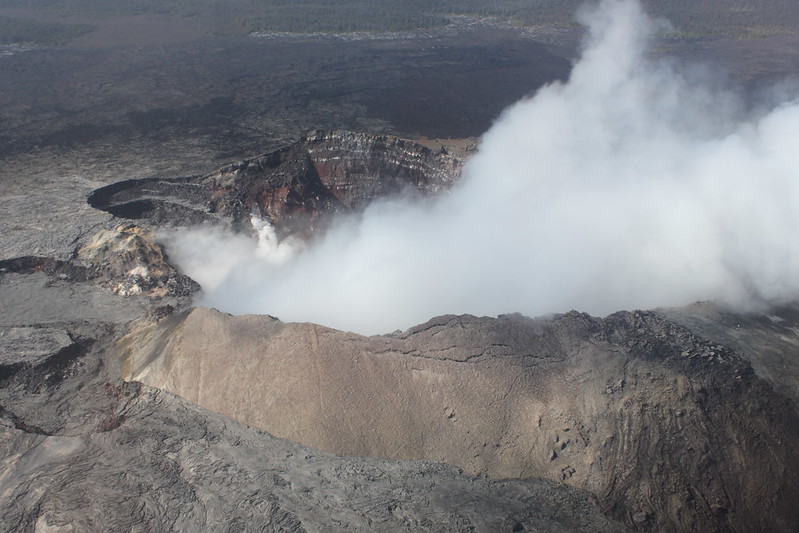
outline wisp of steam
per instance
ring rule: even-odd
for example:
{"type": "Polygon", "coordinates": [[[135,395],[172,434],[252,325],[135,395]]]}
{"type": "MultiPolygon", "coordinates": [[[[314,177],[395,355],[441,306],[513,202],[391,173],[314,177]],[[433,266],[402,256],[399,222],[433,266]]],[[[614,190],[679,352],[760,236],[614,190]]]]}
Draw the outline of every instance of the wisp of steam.
{"type": "Polygon", "coordinates": [[[309,321],[366,334],[387,332],[419,323],[441,313],[489,315],[517,312],[533,316],[576,309],[599,315],[623,309],[676,305],[709,299],[743,307],[796,298],[799,292],[799,103],[792,99],[759,111],[747,110],[694,69],[687,73],[674,63],[650,60],[643,53],[654,26],[634,0],[607,0],[581,14],[587,33],[585,48],[566,83],[552,83],[506,110],[484,137],[454,191],[433,201],[380,200],[361,214],[339,222],[322,241],[305,248],[292,243],[278,243],[271,229],[255,216],[261,241],[202,230],[175,233],[165,239],[172,258],[204,287],[198,303],[233,313],[266,313],[288,321],[309,321]]]}

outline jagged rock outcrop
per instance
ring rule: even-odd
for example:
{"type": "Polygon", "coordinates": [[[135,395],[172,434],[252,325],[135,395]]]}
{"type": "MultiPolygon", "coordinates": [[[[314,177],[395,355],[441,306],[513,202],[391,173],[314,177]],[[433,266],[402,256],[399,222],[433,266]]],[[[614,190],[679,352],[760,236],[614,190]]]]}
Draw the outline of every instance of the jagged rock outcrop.
{"type": "Polygon", "coordinates": [[[144,228],[131,224],[123,224],[109,230],[101,230],[94,234],[88,243],[77,250],[76,257],[95,278],[99,278],[116,294],[122,296],[144,294],[153,299],[160,299],[167,295],[178,296],[188,296],[199,290],[199,285],[187,276],[179,273],[167,260],[163,247],[156,242],[155,231],[149,228],[144,228]]]}
{"type": "Polygon", "coordinates": [[[294,144],[259,157],[243,160],[208,175],[183,178],[154,178],[124,181],[98,189],[89,197],[89,203],[118,217],[142,220],[151,225],[187,225],[210,221],[229,221],[235,226],[248,226],[249,218],[254,209],[268,217],[280,237],[290,234],[308,235],[335,212],[363,208],[369,201],[405,191],[421,194],[431,194],[447,190],[459,176],[464,161],[443,149],[436,151],[415,142],[390,136],[341,131],[315,131],[294,144]]]}
{"type": "Polygon", "coordinates": [[[234,317],[206,309],[196,309],[133,331],[119,342],[123,375],[178,394],[202,406],[307,445],[345,455],[435,459],[459,466],[472,473],[501,477],[545,477],[594,492],[609,515],[642,529],[719,531],[748,530],[790,531],[799,520],[799,463],[793,451],[799,444],[799,419],[794,404],[756,376],[749,364],[731,349],[700,338],[675,323],[651,312],[617,313],[602,320],[574,312],[543,321],[508,315],[495,319],[460,316],[443,316],[401,334],[367,338],[310,324],[286,324],[267,316],[234,317]]]}
{"type": "Polygon", "coordinates": [[[757,374],[765,380],[778,392],[793,400],[799,409],[799,318],[799,305],[795,304],[770,307],[767,311],[743,313],[711,302],[700,302],[689,306],[673,309],[659,309],[659,313],[686,327],[699,336],[734,349],[751,363],[757,374]]]}
{"type": "MultiPolygon", "coordinates": [[[[69,259],[61,260],[49,257],[26,256],[0,261],[0,278],[16,278],[13,282],[0,285],[0,294],[11,302],[16,299],[25,299],[28,307],[37,307],[38,293],[32,285],[39,285],[38,280],[44,279],[44,285],[54,296],[60,286],[73,295],[84,289],[88,297],[102,297],[99,293],[106,289],[115,295],[127,297],[144,295],[151,300],[164,300],[163,305],[177,304],[177,299],[185,303],[200,287],[193,279],[178,272],[168,261],[163,247],[157,242],[154,230],[128,223],[117,225],[110,229],[99,229],[86,237],[84,245],[77,247],[69,259]]],[[[50,305],[54,307],[67,304],[64,298],[56,298],[50,305]]],[[[119,306],[111,300],[103,305],[110,306],[119,306]]],[[[80,311],[76,310],[71,319],[80,316],[80,311]]],[[[38,320],[44,317],[37,315],[38,320]]]]}

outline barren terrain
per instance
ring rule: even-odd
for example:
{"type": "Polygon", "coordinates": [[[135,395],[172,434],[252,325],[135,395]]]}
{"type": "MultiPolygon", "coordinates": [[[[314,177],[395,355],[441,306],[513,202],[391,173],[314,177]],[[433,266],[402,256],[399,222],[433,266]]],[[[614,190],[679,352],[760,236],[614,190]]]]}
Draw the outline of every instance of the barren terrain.
{"type": "MultiPolygon", "coordinates": [[[[92,192],[125,179],[202,177],[208,184],[317,129],[400,135],[463,158],[503,108],[545,83],[566,77],[575,49],[575,34],[524,32],[489,24],[363,40],[318,35],[198,36],[190,25],[167,32],[148,17],[104,20],[97,31],[61,48],[36,47],[0,57],[0,300],[0,439],[2,531],[67,530],[215,530],[321,531],[337,529],[466,531],[795,530],[798,466],[792,452],[797,443],[796,312],[790,305],[768,317],[738,315],[710,304],[656,312],[622,312],[603,319],[575,313],[535,320],[514,315],[492,318],[445,316],[404,332],[367,338],[306,324],[284,324],[267,316],[234,318],[208,309],[188,310],[195,285],[175,271],[147,227],[153,220],[133,220],[91,207],[92,192]]],[[[708,60],[727,69],[730,82],[743,92],[799,70],[794,36],[758,40],[664,41],[652,53],[708,60]]]]}

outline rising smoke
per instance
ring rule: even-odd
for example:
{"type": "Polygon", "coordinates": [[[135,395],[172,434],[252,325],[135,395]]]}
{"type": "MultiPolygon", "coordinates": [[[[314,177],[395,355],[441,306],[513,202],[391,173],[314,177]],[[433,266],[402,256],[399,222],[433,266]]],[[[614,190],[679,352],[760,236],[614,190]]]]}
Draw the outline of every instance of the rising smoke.
{"type": "Polygon", "coordinates": [[[340,221],[323,241],[307,248],[262,238],[258,247],[247,238],[193,231],[169,237],[167,244],[179,264],[205,287],[200,303],[234,313],[268,313],[290,321],[309,321],[369,334],[404,328],[444,313],[495,314],[513,312],[535,315],[576,309],[599,315],[622,309],[675,305],[710,299],[747,307],[798,297],[799,285],[799,103],[790,100],[761,113],[743,110],[735,96],[717,88],[695,68],[690,73],[669,62],[647,60],[644,53],[653,25],[634,0],[608,0],[580,14],[588,33],[584,50],[567,83],[554,83],[508,109],[483,137],[478,152],[467,165],[461,184],[450,194],[435,201],[410,202],[399,199],[378,201],[357,217],[340,221]]]}

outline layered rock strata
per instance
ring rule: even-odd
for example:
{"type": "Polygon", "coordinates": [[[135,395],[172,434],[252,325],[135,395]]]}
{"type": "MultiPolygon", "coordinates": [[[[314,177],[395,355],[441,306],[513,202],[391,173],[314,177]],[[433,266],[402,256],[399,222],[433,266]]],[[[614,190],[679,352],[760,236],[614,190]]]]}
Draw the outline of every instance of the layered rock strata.
{"type": "Polygon", "coordinates": [[[244,160],[207,175],[182,178],[155,178],[125,181],[98,189],[89,197],[89,204],[119,217],[133,219],[152,225],[187,225],[211,221],[229,221],[236,227],[248,227],[250,214],[255,211],[268,217],[280,237],[291,234],[308,235],[319,228],[329,216],[337,212],[360,209],[376,198],[409,192],[416,194],[433,194],[449,189],[460,174],[463,160],[450,154],[443,148],[436,151],[421,144],[391,136],[339,131],[314,131],[294,144],[259,157],[244,160]]]}

